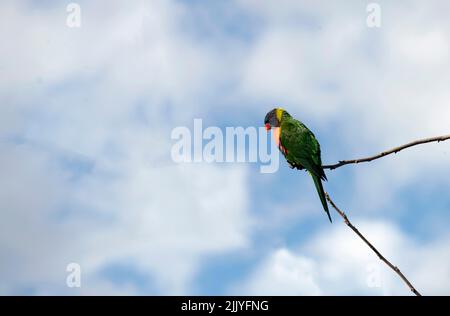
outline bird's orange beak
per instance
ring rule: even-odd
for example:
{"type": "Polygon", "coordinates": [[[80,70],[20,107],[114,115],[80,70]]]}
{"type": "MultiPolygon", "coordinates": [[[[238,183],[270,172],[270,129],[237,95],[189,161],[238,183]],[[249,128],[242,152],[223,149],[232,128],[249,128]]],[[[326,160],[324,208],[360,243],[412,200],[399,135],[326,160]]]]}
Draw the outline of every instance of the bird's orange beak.
{"type": "Polygon", "coordinates": [[[265,126],[266,131],[269,131],[271,128],[270,124],[268,123],[266,123],[265,126]]]}

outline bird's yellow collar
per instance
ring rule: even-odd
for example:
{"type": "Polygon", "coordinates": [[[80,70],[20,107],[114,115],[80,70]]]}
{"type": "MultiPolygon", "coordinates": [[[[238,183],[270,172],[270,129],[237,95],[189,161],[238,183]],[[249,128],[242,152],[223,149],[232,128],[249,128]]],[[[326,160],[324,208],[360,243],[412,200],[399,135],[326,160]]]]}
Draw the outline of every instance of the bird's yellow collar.
{"type": "Polygon", "coordinates": [[[276,117],[279,122],[281,122],[282,116],[284,111],[285,110],[281,108],[277,108],[276,111],[276,117]]]}

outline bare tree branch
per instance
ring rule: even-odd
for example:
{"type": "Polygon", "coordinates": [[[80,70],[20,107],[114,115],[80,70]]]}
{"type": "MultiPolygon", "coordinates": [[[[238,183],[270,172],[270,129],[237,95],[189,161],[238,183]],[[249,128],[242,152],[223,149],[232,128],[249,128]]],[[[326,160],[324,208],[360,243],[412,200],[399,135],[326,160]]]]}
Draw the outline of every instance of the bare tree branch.
{"type": "Polygon", "coordinates": [[[399,268],[395,266],[389,261],[370,243],[359,231],[349,220],[345,213],[339,209],[331,199],[327,192],[326,197],[331,205],[344,220],[345,224],[349,227],[366,243],[379,258],[381,260],[400,276],[403,281],[416,296],[421,296],[421,295],[404,275],[399,268]]]}
{"type": "Polygon", "coordinates": [[[364,158],[349,160],[342,160],[335,164],[327,165],[323,165],[323,168],[332,170],[348,164],[357,164],[363,162],[369,162],[400,151],[407,148],[421,144],[433,142],[439,142],[444,141],[450,139],[450,135],[446,135],[442,136],[435,137],[422,139],[411,142],[404,145],[393,148],[391,150],[385,151],[373,156],[364,158]]]}

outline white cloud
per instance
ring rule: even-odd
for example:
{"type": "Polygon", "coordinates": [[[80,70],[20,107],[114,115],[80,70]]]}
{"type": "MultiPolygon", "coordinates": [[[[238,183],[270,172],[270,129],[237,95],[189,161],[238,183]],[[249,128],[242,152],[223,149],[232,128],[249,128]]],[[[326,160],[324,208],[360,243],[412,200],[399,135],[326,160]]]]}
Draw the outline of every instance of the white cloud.
{"type": "Polygon", "coordinates": [[[275,251],[268,258],[256,271],[248,283],[243,285],[243,288],[236,290],[245,295],[318,295],[322,294],[315,282],[315,262],[306,258],[292,254],[289,250],[281,248],[275,251]]]}
{"type": "Polygon", "coordinates": [[[170,130],[174,120],[190,119],[194,103],[211,72],[209,52],[179,29],[177,23],[185,14],[182,7],[164,0],[147,5],[128,7],[118,2],[110,2],[104,6],[88,3],[82,3],[82,28],[73,30],[65,26],[65,6],[51,6],[45,11],[17,3],[2,3],[1,20],[9,26],[1,31],[10,44],[2,52],[2,60],[12,61],[2,64],[2,100],[7,101],[1,109],[3,120],[15,122],[5,127],[0,150],[2,179],[0,256],[4,258],[0,272],[5,293],[15,293],[28,290],[43,294],[79,294],[138,293],[134,286],[117,287],[96,275],[102,268],[112,263],[132,259],[133,266],[146,273],[153,282],[156,293],[173,294],[186,294],[202,256],[246,247],[248,242],[249,218],[247,214],[247,190],[245,186],[245,171],[242,167],[205,165],[177,165],[168,160],[170,151],[170,130]],[[82,268],[83,288],[74,292],[65,287],[66,265],[70,262],[79,262],[82,268]],[[177,109],[171,116],[163,114],[169,102],[177,109]],[[21,146],[7,135],[20,135],[21,146]],[[136,103],[144,99],[141,112],[136,113],[136,103]],[[79,164],[87,164],[87,170],[77,171],[79,164]],[[75,166],[64,166],[67,160],[75,166]]]}
{"type": "MultiPolygon", "coordinates": [[[[235,286],[238,291],[245,295],[403,295],[409,295],[409,290],[396,274],[380,261],[374,253],[347,227],[337,220],[333,227],[320,230],[317,235],[295,249],[276,249],[269,253],[252,275],[235,286]]],[[[357,219],[352,221],[357,227],[388,260],[397,265],[423,295],[448,295],[450,288],[446,280],[450,280],[450,269],[448,264],[450,249],[448,236],[427,242],[416,242],[413,236],[406,234],[399,230],[397,226],[383,221],[361,221],[357,219]]]]}
{"type": "MultiPolygon", "coordinates": [[[[304,117],[305,121],[318,120],[321,126],[326,127],[342,120],[348,124],[343,124],[339,141],[343,141],[356,153],[367,147],[372,149],[374,145],[390,146],[419,137],[448,132],[448,122],[442,117],[448,117],[450,97],[446,84],[449,80],[450,66],[449,52],[450,24],[439,6],[414,2],[408,5],[421,8],[411,11],[402,5],[389,2],[381,2],[383,25],[380,29],[369,29],[366,25],[366,4],[360,2],[332,3],[325,1],[310,4],[288,1],[274,5],[269,1],[245,2],[241,5],[248,10],[253,10],[263,18],[265,23],[244,63],[242,88],[244,93],[260,99],[283,104],[293,112],[304,117]]],[[[447,7],[443,2],[436,1],[440,6],[447,7]]]]}
{"type": "MultiPolygon", "coordinates": [[[[93,293],[97,283],[91,280],[99,270],[112,262],[120,262],[132,257],[134,266],[147,273],[156,282],[155,287],[164,293],[185,293],[191,277],[196,273],[197,265],[202,255],[246,247],[248,242],[246,235],[250,221],[246,213],[247,193],[243,185],[245,173],[237,167],[221,168],[201,165],[152,168],[145,159],[128,161],[126,165],[116,166],[110,170],[105,170],[102,165],[95,167],[92,173],[71,184],[65,171],[58,168],[58,161],[38,152],[27,145],[19,146],[2,146],[1,170],[8,180],[1,183],[2,192],[1,205],[2,212],[0,253],[2,257],[2,284],[13,292],[25,287],[34,288],[43,293],[65,293],[65,266],[71,262],[79,262],[87,285],[80,293],[93,293]]],[[[132,151],[138,150],[131,146],[132,151]]]]}

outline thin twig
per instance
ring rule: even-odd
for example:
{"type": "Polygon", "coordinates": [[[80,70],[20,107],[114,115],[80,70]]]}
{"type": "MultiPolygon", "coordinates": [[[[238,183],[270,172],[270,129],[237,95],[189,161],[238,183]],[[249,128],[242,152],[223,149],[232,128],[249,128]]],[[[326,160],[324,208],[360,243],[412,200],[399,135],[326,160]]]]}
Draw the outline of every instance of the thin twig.
{"type": "Polygon", "coordinates": [[[396,147],[390,150],[382,152],[376,155],[369,157],[357,159],[339,161],[338,163],[329,165],[323,165],[323,168],[332,170],[348,164],[357,164],[363,162],[369,162],[373,160],[378,159],[391,154],[396,153],[404,149],[421,144],[433,142],[439,142],[444,141],[450,139],[450,134],[446,135],[418,140],[411,142],[401,146],[396,147]]]}
{"type": "Polygon", "coordinates": [[[422,296],[414,287],[411,283],[404,275],[399,268],[395,266],[390,262],[371,244],[359,231],[349,220],[345,213],[338,208],[331,199],[327,192],[326,194],[326,198],[331,205],[344,220],[345,224],[349,227],[368,245],[375,253],[379,258],[381,260],[400,276],[400,277],[413,293],[417,296],[422,296]]]}

